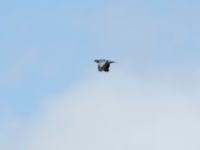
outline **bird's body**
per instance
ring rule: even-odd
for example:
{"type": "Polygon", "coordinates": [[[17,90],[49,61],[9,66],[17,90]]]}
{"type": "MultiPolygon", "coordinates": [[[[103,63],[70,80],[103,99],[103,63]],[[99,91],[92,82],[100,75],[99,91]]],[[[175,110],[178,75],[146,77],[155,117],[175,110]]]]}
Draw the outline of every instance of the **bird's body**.
{"type": "Polygon", "coordinates": [[[109,68],[111,63],[115,63],[116,62],[104,59],[95,59],[97,60],[93,60],[97,63],[98,63],[98,71],[103,72],[101,71],[108,72],[109,72],[109,68]]]}

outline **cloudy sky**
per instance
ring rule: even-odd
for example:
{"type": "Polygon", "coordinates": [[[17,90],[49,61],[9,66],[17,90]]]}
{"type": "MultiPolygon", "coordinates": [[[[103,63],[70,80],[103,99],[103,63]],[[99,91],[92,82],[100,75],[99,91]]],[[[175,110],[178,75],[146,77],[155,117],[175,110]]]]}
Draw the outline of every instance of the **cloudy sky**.
{"type": "Polygon", "coordinates": [[[97,1],[87,0],[83,1],[79,0],[9,0],[0,2],[0,15],[1,19],[0,28],[0,137],[0,149],[5,150],[114,150],[200,150],[200,144],[200,92],[200,42],[200,2],[196,0],[173,0],[163,1],[155,0],[149,1],[143,0],[139,1],[131,0],[105,0],[97,1]],[[93,60],[97,58],[107,58],[119,62],[112,65],[110,73],[99,73],[93,60]]]}

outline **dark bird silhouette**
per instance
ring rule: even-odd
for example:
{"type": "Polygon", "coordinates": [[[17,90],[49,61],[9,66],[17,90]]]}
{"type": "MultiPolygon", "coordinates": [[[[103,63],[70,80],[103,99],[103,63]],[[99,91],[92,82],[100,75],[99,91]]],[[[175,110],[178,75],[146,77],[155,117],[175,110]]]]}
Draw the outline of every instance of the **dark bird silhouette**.
{"type": "Polygon", "coordinates": [[[94,62],[98,63],[98,71],[103,72],[101,71],[108,72],[109,72],[110,64],[112,63],[116,63],[114,61],[103,59],[95,59],[94,62]]]}

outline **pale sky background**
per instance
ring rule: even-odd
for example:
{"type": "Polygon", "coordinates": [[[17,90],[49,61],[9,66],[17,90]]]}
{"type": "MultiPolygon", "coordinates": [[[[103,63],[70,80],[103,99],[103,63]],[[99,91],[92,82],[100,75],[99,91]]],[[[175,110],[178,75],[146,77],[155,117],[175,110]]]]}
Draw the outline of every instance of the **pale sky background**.
{"type": "Polygon", "coordinates": [[[170,0],[164,1],[154,0],[150,1],[144,0],[139,1],[129,0],[105,0],[97,1],[87,0],[83,1],[77,0],[72,1],[68,0],[9,0],[0,2],[0,85],[0,149],[7,150],[112,150],[200,150],[200,92],[200,9],[200,1],[194,0],[170,0]],[[93,60],[97,58],[107,58],[119,62],[112,65],[110,73],[99,73],[93,60]]]}

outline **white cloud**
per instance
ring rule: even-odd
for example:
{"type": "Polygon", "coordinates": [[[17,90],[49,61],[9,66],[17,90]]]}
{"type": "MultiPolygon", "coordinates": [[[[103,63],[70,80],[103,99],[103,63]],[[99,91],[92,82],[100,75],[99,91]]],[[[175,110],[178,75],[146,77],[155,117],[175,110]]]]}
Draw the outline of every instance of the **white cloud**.
{"type": "MultiPolygon", "coordinates": [[[[128,75],[115,72],[108,74],[101,74],[97,77],[91,76],[85,81],[70,90],[66,90],[53,96],[48,97],[42,106],[41,111],[38,115],[36,120],[31,124],[20,124],[19,134],[13,133],[17,138],[16,134],[22,139],[17,143],[17,148],[11,146],[9,150],[13,149],[36,150],[84,150],[97,150],[104,149],[115,150],[128,149],[145,150],[149,149],[156,150],[173,150],[182,149],[186,150],[195,149],[199,149],[200,145],[198,141],[200,133],[199,104],[189,95],[192,93],[183,93],[183,89],[177,89],[176,86],[161,82],[161,83],[150,81],[144,81],[135,78],[128,75]]],[[[16,139],[9,139],[11,144],[16,139]]],[[[3,149],[7,149],[5,145],[3,149]]]]}

